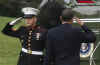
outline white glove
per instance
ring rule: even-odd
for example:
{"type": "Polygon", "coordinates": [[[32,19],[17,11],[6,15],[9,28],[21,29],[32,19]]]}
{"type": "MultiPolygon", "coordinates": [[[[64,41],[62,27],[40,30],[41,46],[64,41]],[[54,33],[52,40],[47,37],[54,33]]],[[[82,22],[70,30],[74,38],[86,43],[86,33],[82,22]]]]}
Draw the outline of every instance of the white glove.
{"type": "Polygon", "coordinates": [[[20,22],[18,21],[20,20],[24,17],[20,17],[14,20],[9,23],[10,25],[14,25],[20,22]]]}

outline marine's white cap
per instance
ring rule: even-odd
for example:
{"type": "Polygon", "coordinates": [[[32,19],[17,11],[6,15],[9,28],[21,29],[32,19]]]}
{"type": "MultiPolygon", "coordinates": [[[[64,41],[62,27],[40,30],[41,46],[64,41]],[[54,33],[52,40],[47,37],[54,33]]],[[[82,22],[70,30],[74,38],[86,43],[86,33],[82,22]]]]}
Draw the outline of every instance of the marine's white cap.
{"type": "Polygon", "coordinates": [[[39,12],[39,10],[35,8],[29,7],[24,7],[26,8],[22,8],[22,12],[24,13],[24,17],[29,18],[27,17],[37,16],[39,12]]]}

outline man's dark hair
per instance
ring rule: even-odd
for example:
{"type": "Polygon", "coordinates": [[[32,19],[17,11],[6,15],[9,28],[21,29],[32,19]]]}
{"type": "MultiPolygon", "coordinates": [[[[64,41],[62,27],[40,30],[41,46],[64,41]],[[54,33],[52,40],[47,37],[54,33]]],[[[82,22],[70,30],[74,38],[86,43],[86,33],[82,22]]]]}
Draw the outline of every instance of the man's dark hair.
{"type": "Polygon", "coordinates": [[[41,25],[49,29],[59,25],[60,23],[61,25],[61,22],[60,17],[62,12],[65,8],[64,4],[61,4],[53,0],[52,1],[51,3],[50,1],[45,4],[40,10],[40,14],[38,16],[38,21],[40,24],[41,25]]]}
{"type": "Polygon", "coordinates": [[[68,21],[72,19],[74,16],[74,12],[71,8],[68,8],[64,9],[64,10],[61,15],[62,17],[63,22],[64,21],[68,21]]]}

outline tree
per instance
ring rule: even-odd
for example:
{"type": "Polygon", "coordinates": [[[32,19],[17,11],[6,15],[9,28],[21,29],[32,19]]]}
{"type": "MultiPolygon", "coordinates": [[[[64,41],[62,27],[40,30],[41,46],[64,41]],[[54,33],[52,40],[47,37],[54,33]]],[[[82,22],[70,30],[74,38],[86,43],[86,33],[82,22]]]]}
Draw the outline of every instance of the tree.
{"type": "Polygon", "coordinates": [[[32,7],[37,8],[41,1],[42,0],[0,0],[0,10],[1,8],[0,13],[1,11],[0,15],[13,16],[18,16],[22,15],[21,12],[21,8],[26,7],[32,7]],[[6,11],[6,12],[5,13],[5,11],[6,11]]]}

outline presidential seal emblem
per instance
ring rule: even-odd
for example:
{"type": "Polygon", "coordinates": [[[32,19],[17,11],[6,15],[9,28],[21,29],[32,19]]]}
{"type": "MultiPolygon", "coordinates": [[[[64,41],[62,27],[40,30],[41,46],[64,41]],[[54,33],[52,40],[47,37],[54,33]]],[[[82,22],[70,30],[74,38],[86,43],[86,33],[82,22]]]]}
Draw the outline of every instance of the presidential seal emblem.
{"type": "Polygon", "coordinates": [[[94,43],[83,43],[81,44],[80,53],[80,58],[88,58],[90,56],[94,49],[94,43]]]}

